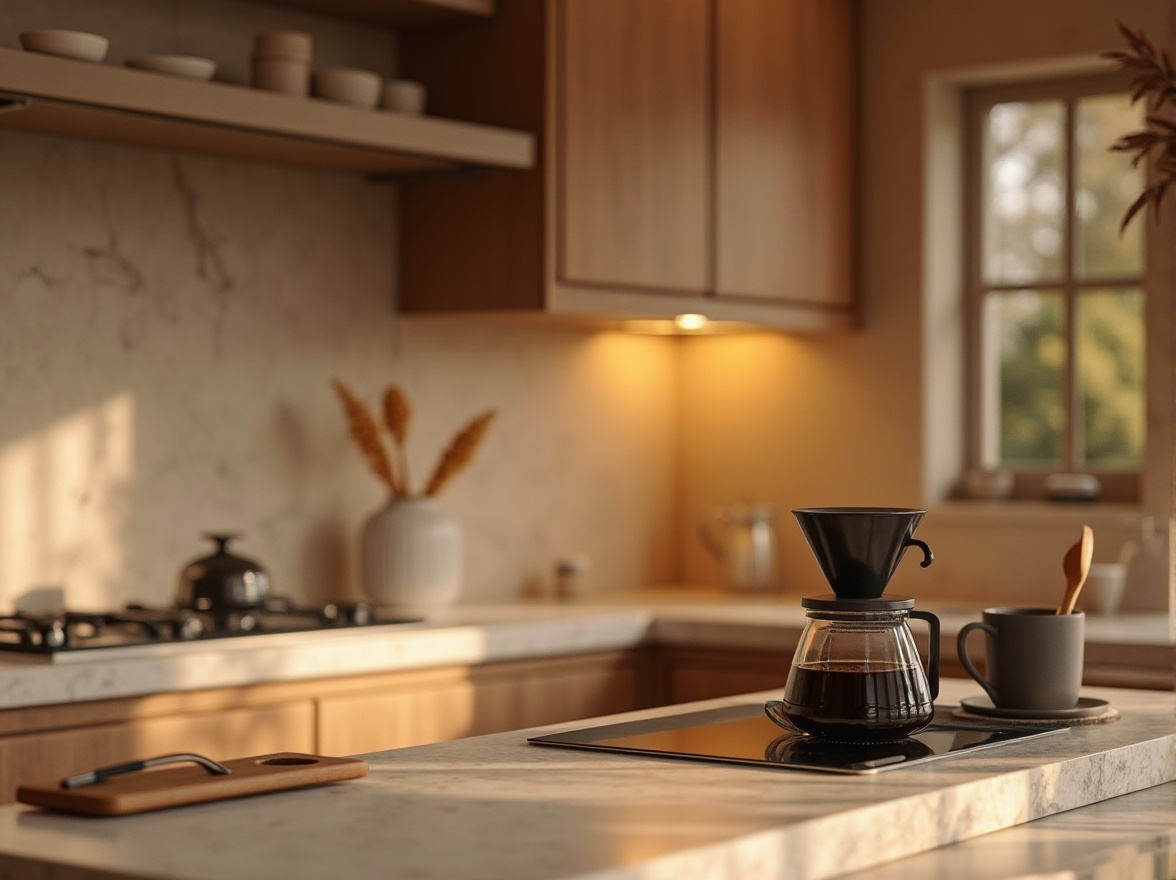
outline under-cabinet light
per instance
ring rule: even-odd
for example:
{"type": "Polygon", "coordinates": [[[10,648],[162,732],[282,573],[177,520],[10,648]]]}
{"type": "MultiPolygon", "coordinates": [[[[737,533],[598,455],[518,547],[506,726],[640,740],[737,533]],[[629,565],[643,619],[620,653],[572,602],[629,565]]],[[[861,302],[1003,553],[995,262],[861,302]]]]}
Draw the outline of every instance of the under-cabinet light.
{"type": "Polygon", "coordinates": [[[708,319],[705,315],[694,313],[678,314],[674,319],[674,324],[679,330],[688,331],[697,331],[703,329],[708,324],[708,319]]]}

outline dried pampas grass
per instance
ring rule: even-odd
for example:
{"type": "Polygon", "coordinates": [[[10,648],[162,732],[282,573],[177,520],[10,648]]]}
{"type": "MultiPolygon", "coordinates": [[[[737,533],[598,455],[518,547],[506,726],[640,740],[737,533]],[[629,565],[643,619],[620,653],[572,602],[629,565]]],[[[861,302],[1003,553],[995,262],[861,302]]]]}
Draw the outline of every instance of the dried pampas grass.
{"type": "MultiPolygon", "coordinates": [[[[395,459],[390,456],[381,435],[381,425],[367,406],[351,389],[338,379],[333,379],[332,384],[342,403],[351,436],[373,472],[394,498],[412,497],[409,481],[405,450],[411,418],[411,407],[405,393],[395,385],[388,386],[382,396],[382,426],[390,437],[395,459]]],[[[443,453],[421,495],[434,497],[454,477],[468,466],[479,448],[496,412],[489,410],[471,421],[453,439],[443,453]]]]}

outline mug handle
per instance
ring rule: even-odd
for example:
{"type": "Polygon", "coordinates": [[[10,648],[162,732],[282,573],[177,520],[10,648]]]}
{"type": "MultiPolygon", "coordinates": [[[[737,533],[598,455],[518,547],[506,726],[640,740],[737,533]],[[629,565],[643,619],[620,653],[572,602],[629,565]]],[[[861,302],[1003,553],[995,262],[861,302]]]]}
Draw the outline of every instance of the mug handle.
{"type": "Polygon", "coordinates": [[[918,610],[913,610],[908,613],[910,618],[922,620],[927,623],[930,631],[929,651],[927,672],[931,698],[933,701],[938,697],[939,689],[940,654],[940,622],[937,616],[929,612],[918,610]]]}
{"type": "Polygon", "coordinates": [[[931,565],[934,559],[933,552],[927,543],[921,540],[908,536],[904,541],[904,547],[915,546],[919,547],[922,551],[924,555],[924,559],[920,562],[920,566],[925,568],[931,565]]]}
{"type": "Polygon", "coordinates": [[[980,684],[995,705],[999,705],[998,695],[991,683],[980,674],[973,664],[968,654],[966,642],[970,633],[978,629],[985,632],[994,638],[998,637],[996,627],[984,622],[970,622],[962,627],[957,638],[957,651],[961,664],[971,677],[980,684]]]}

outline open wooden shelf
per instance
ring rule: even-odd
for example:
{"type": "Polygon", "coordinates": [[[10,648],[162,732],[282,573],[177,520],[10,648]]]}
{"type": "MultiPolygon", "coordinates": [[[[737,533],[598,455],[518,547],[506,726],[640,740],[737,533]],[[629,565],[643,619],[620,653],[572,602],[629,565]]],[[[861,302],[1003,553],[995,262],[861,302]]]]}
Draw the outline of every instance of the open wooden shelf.
{"type": "Polygon", "coordinates": [[[446,119],[358,108],[313,98],[300,98],[222,83],[195,81],[148,72],[0,48],[0,126],[130,144],[380,175],[421,174],[466,167],[528,168],[534,164],[534,137],[529,133],[446,119]]]}
{"type": "Polygon", "coordinates": [[[427,27],[488,18],[494,15],[496,6],[495,0],[267,0],[268,3],[339,17],[397,28],[427,27]]]}

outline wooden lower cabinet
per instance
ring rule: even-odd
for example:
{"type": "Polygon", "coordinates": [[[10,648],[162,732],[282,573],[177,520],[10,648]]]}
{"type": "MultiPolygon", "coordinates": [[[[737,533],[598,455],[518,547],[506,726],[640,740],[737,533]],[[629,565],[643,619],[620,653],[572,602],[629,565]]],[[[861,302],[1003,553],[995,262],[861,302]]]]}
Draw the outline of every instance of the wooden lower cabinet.
{"type": "Polygon", "coordinates": [[[409,746],[621,712],[649,705],[647,655],[639,650],[326,679],[0,711],[0,803],[12,802],[19,784],[50,781],[99,766],[173,752],[196,752],[218,760],[281,751],[345,755],[409,746]]]}
{"type": "Polygon", "coordinates": [[[708,699],[764,690],[784,690],[793,651],[784,653],[705,649],[664,649],[654,656],[655,687],[659,703],[665,705],[708,699]]]}
{"type": "MultiPolygon", "coordinates": [[[[172,752],[196,752],[221,760],[280,751],[350,755],[590,718],[658,705],[668,705],[759,691],[783,691],[795,644],[782,644],[778,650],[768,651],[651,646],[629,650],[208,690],[0,711],[0,804],[13,801],[17,785],[44,782],[103,765],[172,752]]],[[[1086,677],[1089,685],[1171,688],[1170,670],[1145,680],[1112,670],[1086,677]]],[[[945,677],[961,672],[946,654],[941,671],[945,677]]]]}
{"type": "Polygon", "coordinates": [[[542,725],[631,710],[645,705],[644,658],[638,652],[609,653],[372,676],[335,683],[332,694],[319,700],[319,747],[326,754],[354,754],[542,725]]]}
{"type": "Polygon", "coordinates": [[[783,686],[788,656],[750,652],[646,648],[632,650],[385,673],[0,711],[0,803],[13,801],[18,785],[55,779],[94,767],[171,752],[197,752],[218,760],[279,751],[350,755],[577,720],[653,706],[783,686]]]}
{"type": "MultiPolygon", "coordinates": [[[[280,751],[313,752],[314,706],[309,700],[261,707],[245,707],[164,717],[139,718],[112,723],[76,726],[71,728],[33,732],[0,738],[0,802],[12,802],[17,786],[29,783],[42,783],[101,766],[156,755],[180,752],[196,752],[217,760],[280,751]]],[[[84,719],[88,706],[76,706],[84,719]]]]}

